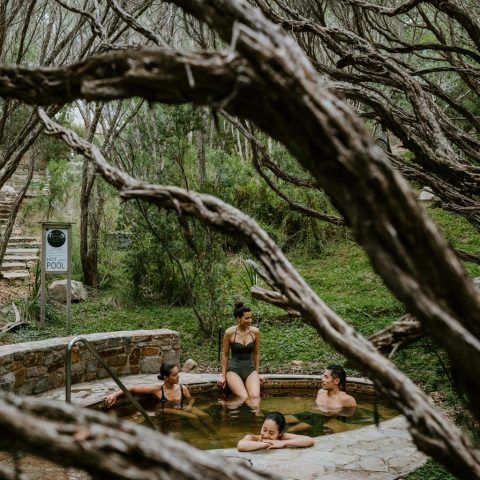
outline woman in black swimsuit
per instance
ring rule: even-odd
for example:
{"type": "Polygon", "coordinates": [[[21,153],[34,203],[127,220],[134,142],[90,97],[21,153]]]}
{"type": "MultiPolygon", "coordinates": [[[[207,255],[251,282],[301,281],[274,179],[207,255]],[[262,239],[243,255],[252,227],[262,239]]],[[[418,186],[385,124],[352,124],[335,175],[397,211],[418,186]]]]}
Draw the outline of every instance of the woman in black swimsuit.
{"type": "MultiPolygon", "coordinates": [[[[159,377],[158,378],[163,381],[163,384],[139,386],[135,386],[128,388],[128,391],[132,393],[137,393],[152,394],[163,404],[170,402],[178,403],[182,406],[184,400],[189,400],[191,397],[187,386],[179,384],[179,370],[177,365],[165,363],[161,365],[159,377]]],[[[104,403],[107,408],[113,406],[119,396],[123,395],[123,390],[117,390],[106,397],[104,403]]]]}
{"type": "Polygon", "coordinates": [[[222,373],[217,385],[223,388],[227,384],[234,395],[243,399],[252,398],[258,398],[260,395],[260,384],[265,382],[265,379],[259,375],[259,361],[260,333],[258,328],[252,326],[252,311],[241,302],[235,305],[234,315],[237,320],[237,325],[229,328],[225,331],[223,343],[222,373]],[[229,358],[230,350],[232,354],[229,362],[229,358]]]}

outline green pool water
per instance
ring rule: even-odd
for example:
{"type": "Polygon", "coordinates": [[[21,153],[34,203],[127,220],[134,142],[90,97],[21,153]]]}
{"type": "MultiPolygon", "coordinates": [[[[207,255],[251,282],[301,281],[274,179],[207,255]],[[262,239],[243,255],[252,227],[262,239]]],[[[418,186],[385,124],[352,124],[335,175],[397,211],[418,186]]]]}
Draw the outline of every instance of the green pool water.
{"type": "MultiPolygon", "coordinates": [[[[196,396],[192,408],[172,408],[167,403],[164,408],[159,402],[145,401],[143,405],[162,433],[168,433],[201,449],[235,448],[238,440],[248,433],[259,434],[265,413],[275,411],[281,412],[287,417],[287,431],[312,436],[318,436],[360,428],[375,423],[375,405],[372,400],[364,397],[356,396],[358,405],[353,415],[349,416],[338,415],[327,416],[322,413],[315,404],[315,392],[310,391],[294,395],[264,395],[258,405],[238,404],[225,397],[215,394],[196,396]]],[[[131,406],[110,409],[110,414],[139,423],[143,423],[144,417],[131,406]]],[[[395,409],[380,401],[376,405],[378,420],[383,421],[399,414],[395,409]]]]}

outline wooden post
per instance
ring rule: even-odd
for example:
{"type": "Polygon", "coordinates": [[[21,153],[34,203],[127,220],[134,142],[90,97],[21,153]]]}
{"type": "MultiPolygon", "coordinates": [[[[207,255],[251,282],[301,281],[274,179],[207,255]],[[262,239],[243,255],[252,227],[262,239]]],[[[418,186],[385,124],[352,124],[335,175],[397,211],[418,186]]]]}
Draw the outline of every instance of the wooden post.
{"type": "Polygon", "coordinates": [[[40,304],[40,326],[42,329],[45,325],[45,320],[46,298],[46,290],[45,292],[46,286],[45,268],[46,254],[46,230],[42,223],[41,244],[42,249],[41,254],[41,281],[40,304]]]}
{"type": "Polygon", "coordinates": [[[67,249],[67,294],[66,298],[67,302],[66,308],[67,324],[67,335],[71,335],[71,279],[72,275],[71,260],[71,225],[67,225],[67,244],[68,242],[67,249]]]}

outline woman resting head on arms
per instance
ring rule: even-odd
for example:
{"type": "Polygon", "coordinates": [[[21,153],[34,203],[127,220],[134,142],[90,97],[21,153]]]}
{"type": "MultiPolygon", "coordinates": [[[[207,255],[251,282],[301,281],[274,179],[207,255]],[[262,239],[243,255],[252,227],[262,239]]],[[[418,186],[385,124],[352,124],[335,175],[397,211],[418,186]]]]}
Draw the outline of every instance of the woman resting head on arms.
{"type": "Polygon", "coordinates": [[[284,416],[278,412],[271,412],[265,416],[260,435],[254,435],[248,434],[243,439],[238,442],[237,447],[238,451],[253,451],[265,449],[276,449],[288,447],[309,447],[314,445],[314,439],[308,436],[289,433],[285,432],[286,421],[284,416]]]}
{"type": "Polygon", "coordinates": [[[258,328],[252,326],[252,313],[250,308],[241,303],[236,303],[234,311],[234,316],[237,322],[236,325],[229,327],[225,332],[223,342],[223,353],[221,365],[222,374],[217,384],[224,389],[226,383],[233,394],[243,399],[260,397],[260,384],[264,383],[265,379],[259,375],[260,341],[260,332],[258,328]],[[229,358],[231,351],[231,358],[229,358]]]}
{"type": "MultiPolygon", "coordinates": [[[[182,403],[184,399],[188,401],[191,397],[187,386],[179,384],[179,369],[175,364],[163,363],[160,369],[159,379],[163,380],[163,384],[136,386],[128,388],[128,391],[132,393],[147,394],[153,394],[161,403],[172,402],[178,402],[182,403]]],[[[124,395],[123,390],[117,390],[106,397],[104,401],[105,406],[108,408],[112,407],[115,403],[118,397],[124,395]]]]}

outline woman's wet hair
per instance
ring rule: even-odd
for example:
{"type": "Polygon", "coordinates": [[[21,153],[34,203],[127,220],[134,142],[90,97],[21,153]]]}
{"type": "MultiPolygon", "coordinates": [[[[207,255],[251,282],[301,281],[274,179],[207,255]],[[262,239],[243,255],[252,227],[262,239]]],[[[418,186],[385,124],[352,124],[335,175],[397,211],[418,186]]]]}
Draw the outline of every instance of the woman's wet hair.
{"type": "Polygon", "coordinates": [[[158,379],[162,380],[165,378],[163,377],[169,376],[172,369],[176,367],[176,365],[171,363],[163,363],[160,368],[160,372],[158,376],[158,379]]]}
{"type": "Polygon", "coordinates": [[[239,302],[234,305],[234,314],[235,318],[239,318],[243,317],[244,313],[249,312],[252,310],[241,302],[239,302]]]}
{"type": "Polygon", "coordinates": [[[280,435],[284,430],[286,425],[286,421],[284,416],[282,413],[278,412],[269,412],[264,418],[264,422],[267,420],[271,420],[275,422],[277,424],[280,435]]]}
{"type": "Polygon", "coordinates": [[[331,371],[332,378],[338,378],[339,380],[339,386],[340,390],[345,391],[346,387],[346,373],[342,366],[338,365],[330,365],[326,368],[331,371]]]}

